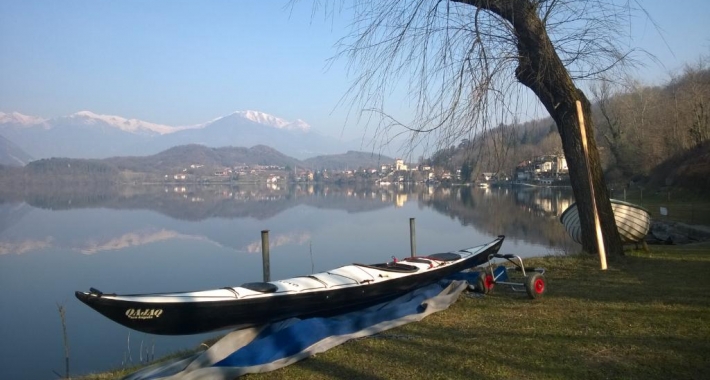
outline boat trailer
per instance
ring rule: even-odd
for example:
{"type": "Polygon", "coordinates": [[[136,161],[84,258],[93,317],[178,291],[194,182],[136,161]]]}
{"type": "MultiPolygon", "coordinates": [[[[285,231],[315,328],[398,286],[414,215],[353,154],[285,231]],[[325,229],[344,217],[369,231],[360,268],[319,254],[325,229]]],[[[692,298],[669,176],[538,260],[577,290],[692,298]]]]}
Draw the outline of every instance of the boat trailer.
{"type": "Polygon", "coordinates": [[[546,291],[546,282],[544,276],[545,268],[537,268],[525,267],[521,256],[510,254],[500,254],[496,253],[488,256],[488,262],[486,267],[479,268],[480,272],[476,283],[474,286],[474,291],[484,294],[488,294],[493,289],[495,285],[502,285],[509,286],[514,292],[526,292],[529,298],[534,299],[540,298],[546,291]],[[505,259],[513,266],[507,266],[500,265],[494,266],[493,259],[505,259]],[[515,278],[511,280],[510,272],[516,272],[515,278]]]}

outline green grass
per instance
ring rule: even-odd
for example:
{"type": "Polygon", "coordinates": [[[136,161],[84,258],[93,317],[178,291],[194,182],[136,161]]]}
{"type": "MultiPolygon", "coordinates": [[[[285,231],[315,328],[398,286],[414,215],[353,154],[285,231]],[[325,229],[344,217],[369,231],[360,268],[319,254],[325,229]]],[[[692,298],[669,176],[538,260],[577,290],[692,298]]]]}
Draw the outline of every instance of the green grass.
{"type": "Polygon", "coordinates": [[[450,309],[427,317],[423,321],[388,331],[378,336],[351,341],[329,351],[274,372],[244,376],[247,379],[591,379],[708,379],[710,375],[710,245],[652,247],[650,253],[635,251],[624,257],[609,258],[609,270],[600,272],[596,256],[555,256],[530,260],[527,264],[547,267],[548,293],[540,300],[530,300],[522,293],[514,293],[500,285],[485,297],[462,296],[450,309]]]}

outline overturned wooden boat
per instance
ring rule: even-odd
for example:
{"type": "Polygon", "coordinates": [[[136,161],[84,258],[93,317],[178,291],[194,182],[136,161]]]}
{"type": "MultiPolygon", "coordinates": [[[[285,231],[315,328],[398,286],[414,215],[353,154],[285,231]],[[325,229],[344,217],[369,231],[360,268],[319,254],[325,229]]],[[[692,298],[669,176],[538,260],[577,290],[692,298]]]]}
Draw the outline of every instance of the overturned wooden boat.
{"type": "MultiPolygon", "coordinates": [[[[651,223],[650,213],[643,207],[630,203],[614,199],[610,199],[617,227],[623,243],[634,243],[642,241],[648,233],[651,223]]],[[[582,240],[579,216],[576,203],[573,203],[564,211],[560,217],[561,222],[574,241],[580,244],[582,240]]]]}
{"type": "Polygon", "coordinates": [[[436,282],[451,274],[486,263],[490,254],[498,253],[505,236],[500,236],[492,242],[471,248],[378,264],[354,264],[315,274],[270,282],[247,283],[239,286],[211,290],[188,292],[126,295],[108,294],[91,288],[89,292],[75,292],[77,298],[111,320],[132,329],[148,333],[166,335],[180,335],[201,333],[229,328],[239,329],[294,317],[302,318],[332,316],[388,301],[420,287],[436,282]]]}

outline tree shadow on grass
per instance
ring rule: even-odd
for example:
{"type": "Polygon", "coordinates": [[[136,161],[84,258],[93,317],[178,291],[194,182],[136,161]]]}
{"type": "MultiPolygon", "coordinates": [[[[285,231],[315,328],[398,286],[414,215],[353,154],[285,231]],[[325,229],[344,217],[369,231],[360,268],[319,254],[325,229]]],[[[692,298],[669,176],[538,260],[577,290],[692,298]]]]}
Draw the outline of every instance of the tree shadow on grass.
{"type": "MultiPolygon", "coordinates": [[[[557,278],[553,270],[548,274],[549,284],[549,295],[574,298],[602,302],[646,303],[659,302],[692,306],[710,306],[710,298],[707,291],[710,287],[710,261],[662,259],[645,257],[628,257],[610,258],[608,271],[602,271],[587,263],[571,270],[562,277],[557,278]]],[[[595,264],[592,259],[591,264],[595,264]]]]}

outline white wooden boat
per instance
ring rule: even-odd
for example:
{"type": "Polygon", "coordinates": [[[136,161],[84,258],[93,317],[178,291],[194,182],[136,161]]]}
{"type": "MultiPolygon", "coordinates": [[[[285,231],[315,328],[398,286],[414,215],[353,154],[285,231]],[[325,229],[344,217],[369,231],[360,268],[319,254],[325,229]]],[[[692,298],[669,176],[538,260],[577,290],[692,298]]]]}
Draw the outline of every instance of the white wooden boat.
{"type": "MultiPolygon", "coordinates": [[[[624,244],[633,243],[642,241],[649,231],[651,223],[651,218],[649,212],[642,207],[634,204],[614,199],[611,199],[612,208],[619,233],[624,244]]],[[[560,217],[561,222],[574,241],[581,244],[582,238],[581,228],[576,203],[573,203],[564,211],[560,217]]]]}

